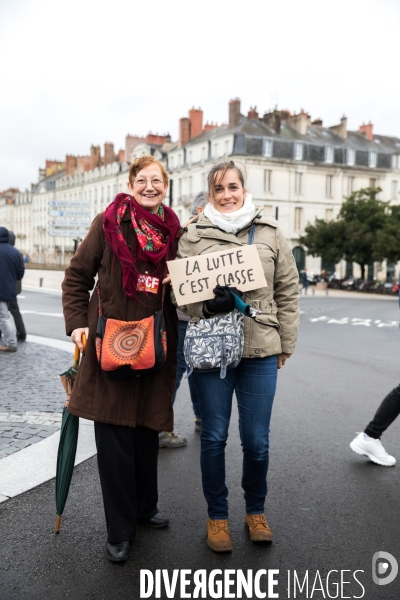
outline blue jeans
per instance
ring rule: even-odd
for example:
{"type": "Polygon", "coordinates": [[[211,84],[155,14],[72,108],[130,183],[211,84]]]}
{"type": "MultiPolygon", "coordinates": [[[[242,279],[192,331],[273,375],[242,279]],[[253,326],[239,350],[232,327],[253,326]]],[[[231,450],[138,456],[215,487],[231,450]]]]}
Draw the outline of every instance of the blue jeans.
{"type": "Polygon", "coordinates": [[[235,391],[238,403],[239,421],[239,430],[243,454],[242,483],[247,514],[263,514],[267,488],[267,477],[269,454],[269,427],[277,379],[277,355],[264,358],[244,358],[235,369],[228,370],[225,379],[221,379],[218,371],[207,373],[194,372],[193,376],[199,395],[200,414],[202,423],[201,444],[201,465],[203,489],[208,506],[209,519],[228,519],[228,491],[225,481],[225,450],[231,413],[233,392],[235,391]]]}
{"type": "MultiPolygon", "coordinates": [[[[176,398],[176,394],[179,388],[183,376],[187,368],[183,352],[184,341],[188,322],[180,320],[179,323],[179,334],[177,354],[177,367],[176,386],[173,401],[173,405],[176,398]]],[[[200,418],[198,394],[196,386],[192,374],[188,379],[189,388],[194,412],[196,418],[200,418]]]]}

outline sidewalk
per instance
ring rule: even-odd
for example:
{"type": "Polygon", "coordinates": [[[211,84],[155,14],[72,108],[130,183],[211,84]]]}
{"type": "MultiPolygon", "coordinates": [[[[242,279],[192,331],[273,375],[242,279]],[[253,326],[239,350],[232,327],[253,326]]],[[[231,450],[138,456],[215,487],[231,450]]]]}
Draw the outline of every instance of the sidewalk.
{"type": "Polygon", "coordinates": [[[31,269],[26,269],[22,283],[22,289],[33,290],[38,290],[43,289],[43,291],[57,291],[61,293],[61,286],[64,276],[64,270],[60,271],[31,269]]]}
{"type": "MultiPolygon", "coordinates": [[[[3,353],[0,358],[1,380],[0,417],[0,503],[41,484],[55,477],[59,432],[65,397],[65,392],[58,375],[65,371],[72,362],[73,350],[73,343],[28,335],[27,342],[19,344],[18,352],[10,354],[3,353]]],[[[92,422],[80,419],[80,431],[76,464],[96,454],[92,422]]]]}
{"type": "MultiPolygon", "coordinates": [[[[22,289],[33,290],[39,291],[42,287],[44,291],[57,291],[61,293],[61,286],[64,276],[64,271],[52,271],[48,270],[26,269],[22,284],[22,289]],[[39,285],[42,278],[42,286],[39,285]]],[[[349,291],[332,289],[322,290],[317,290],[315,286],[309,285],[307,294],[301,293],[301,297],[308,298],[317,297],[350,298],[375,299],[394,300],[399,301],[397,296],[349,291]]]]}

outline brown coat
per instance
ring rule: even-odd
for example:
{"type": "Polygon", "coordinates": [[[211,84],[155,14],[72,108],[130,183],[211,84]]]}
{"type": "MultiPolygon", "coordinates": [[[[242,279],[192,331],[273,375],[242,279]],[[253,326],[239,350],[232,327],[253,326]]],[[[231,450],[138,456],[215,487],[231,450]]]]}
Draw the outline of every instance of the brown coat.
{"type": "MultiPolygon", "coordinates": [[[[104,237],[101,213],[94,220],[88,234],[80,245],[68,268],[62,285],[63,295],[62,299],[67,335],[77,328],[89,327],[89,336],[86,353],[80,366],[69,404],[69,412],[80,417],[99,422],[128,426],[145,426],[156,430],[173,431],[172,397],[175,389],[178,331],[178,323],[175,309],[171,302],[169,292],[165,293],[164,310],[167,333],[167,360],[162,369],[155,373],[124,379],[109,380],[102,372],[98,363],[95,350],[95,336],[98,313],[98,297],[95,291],[89,300],[89,291],[93,289],[97,273],[100,284],[104,316],[129,321],[139,320],[152,315],[162,307],[162,286],[160,282],[158,294],[139,293],[139,302],[126,297],[122,288],[122,270],[120,264],[114,260],[112,252],[104,237]]],[[[129,208],[122,221],[123,234],[134,255],[138,241],[130,220],[129,208]]],[[[141,268],[142,272],[154,270],[150,264],[141,268]]]]}

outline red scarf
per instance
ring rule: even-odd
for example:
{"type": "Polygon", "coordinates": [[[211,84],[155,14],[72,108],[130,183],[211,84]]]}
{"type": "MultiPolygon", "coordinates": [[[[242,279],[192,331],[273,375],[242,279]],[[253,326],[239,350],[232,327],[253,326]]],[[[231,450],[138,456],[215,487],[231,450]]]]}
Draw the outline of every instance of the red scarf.
{"type": "Polygon", "coordinates": [[[156,267],[152,275],[163,278],[166,272],[166,261],[174,259],[176,255],[175,240],[177,239],[180,228],[178,217],[172,209],[162,204],[156,214],[150,212],[141,206],[133,197],[120,192],[106,209],[103,216],[103,227],[105,238],[111,249],[115,258],[120,262],[122,269],[122,286],[127,297],[137,298],[137,283],[140,273],[140,265],[144,262],[150,262],[156,267]],[[134,258],[122,233],[121,221],[128,207],[130,211],[131,221],[138,238],[137,254],[134,258]]]}

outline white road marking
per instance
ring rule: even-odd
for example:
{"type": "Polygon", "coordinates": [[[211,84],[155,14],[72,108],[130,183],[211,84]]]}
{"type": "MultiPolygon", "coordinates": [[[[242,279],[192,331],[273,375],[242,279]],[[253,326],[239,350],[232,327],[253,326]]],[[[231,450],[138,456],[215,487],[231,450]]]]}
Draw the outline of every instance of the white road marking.
{"type": "MultiPolygon", "coordinates": [[[[370,327],[372,319],[352,318],[350,323],[350,318],[346,317],[339,319],[329,318],[325,316],[322,316],[317,318],[312,318],[308,319],[313,323],[318,322],[325,322],[328,324],[336,324],[343,325],[345,324],[355,326],[365,326],[370,327]]],[[[383,322],[380,320],[376,320],[372,323],[379,328],[388,327],[399,327],[399,321],[393,321],[383,322]]]]}

